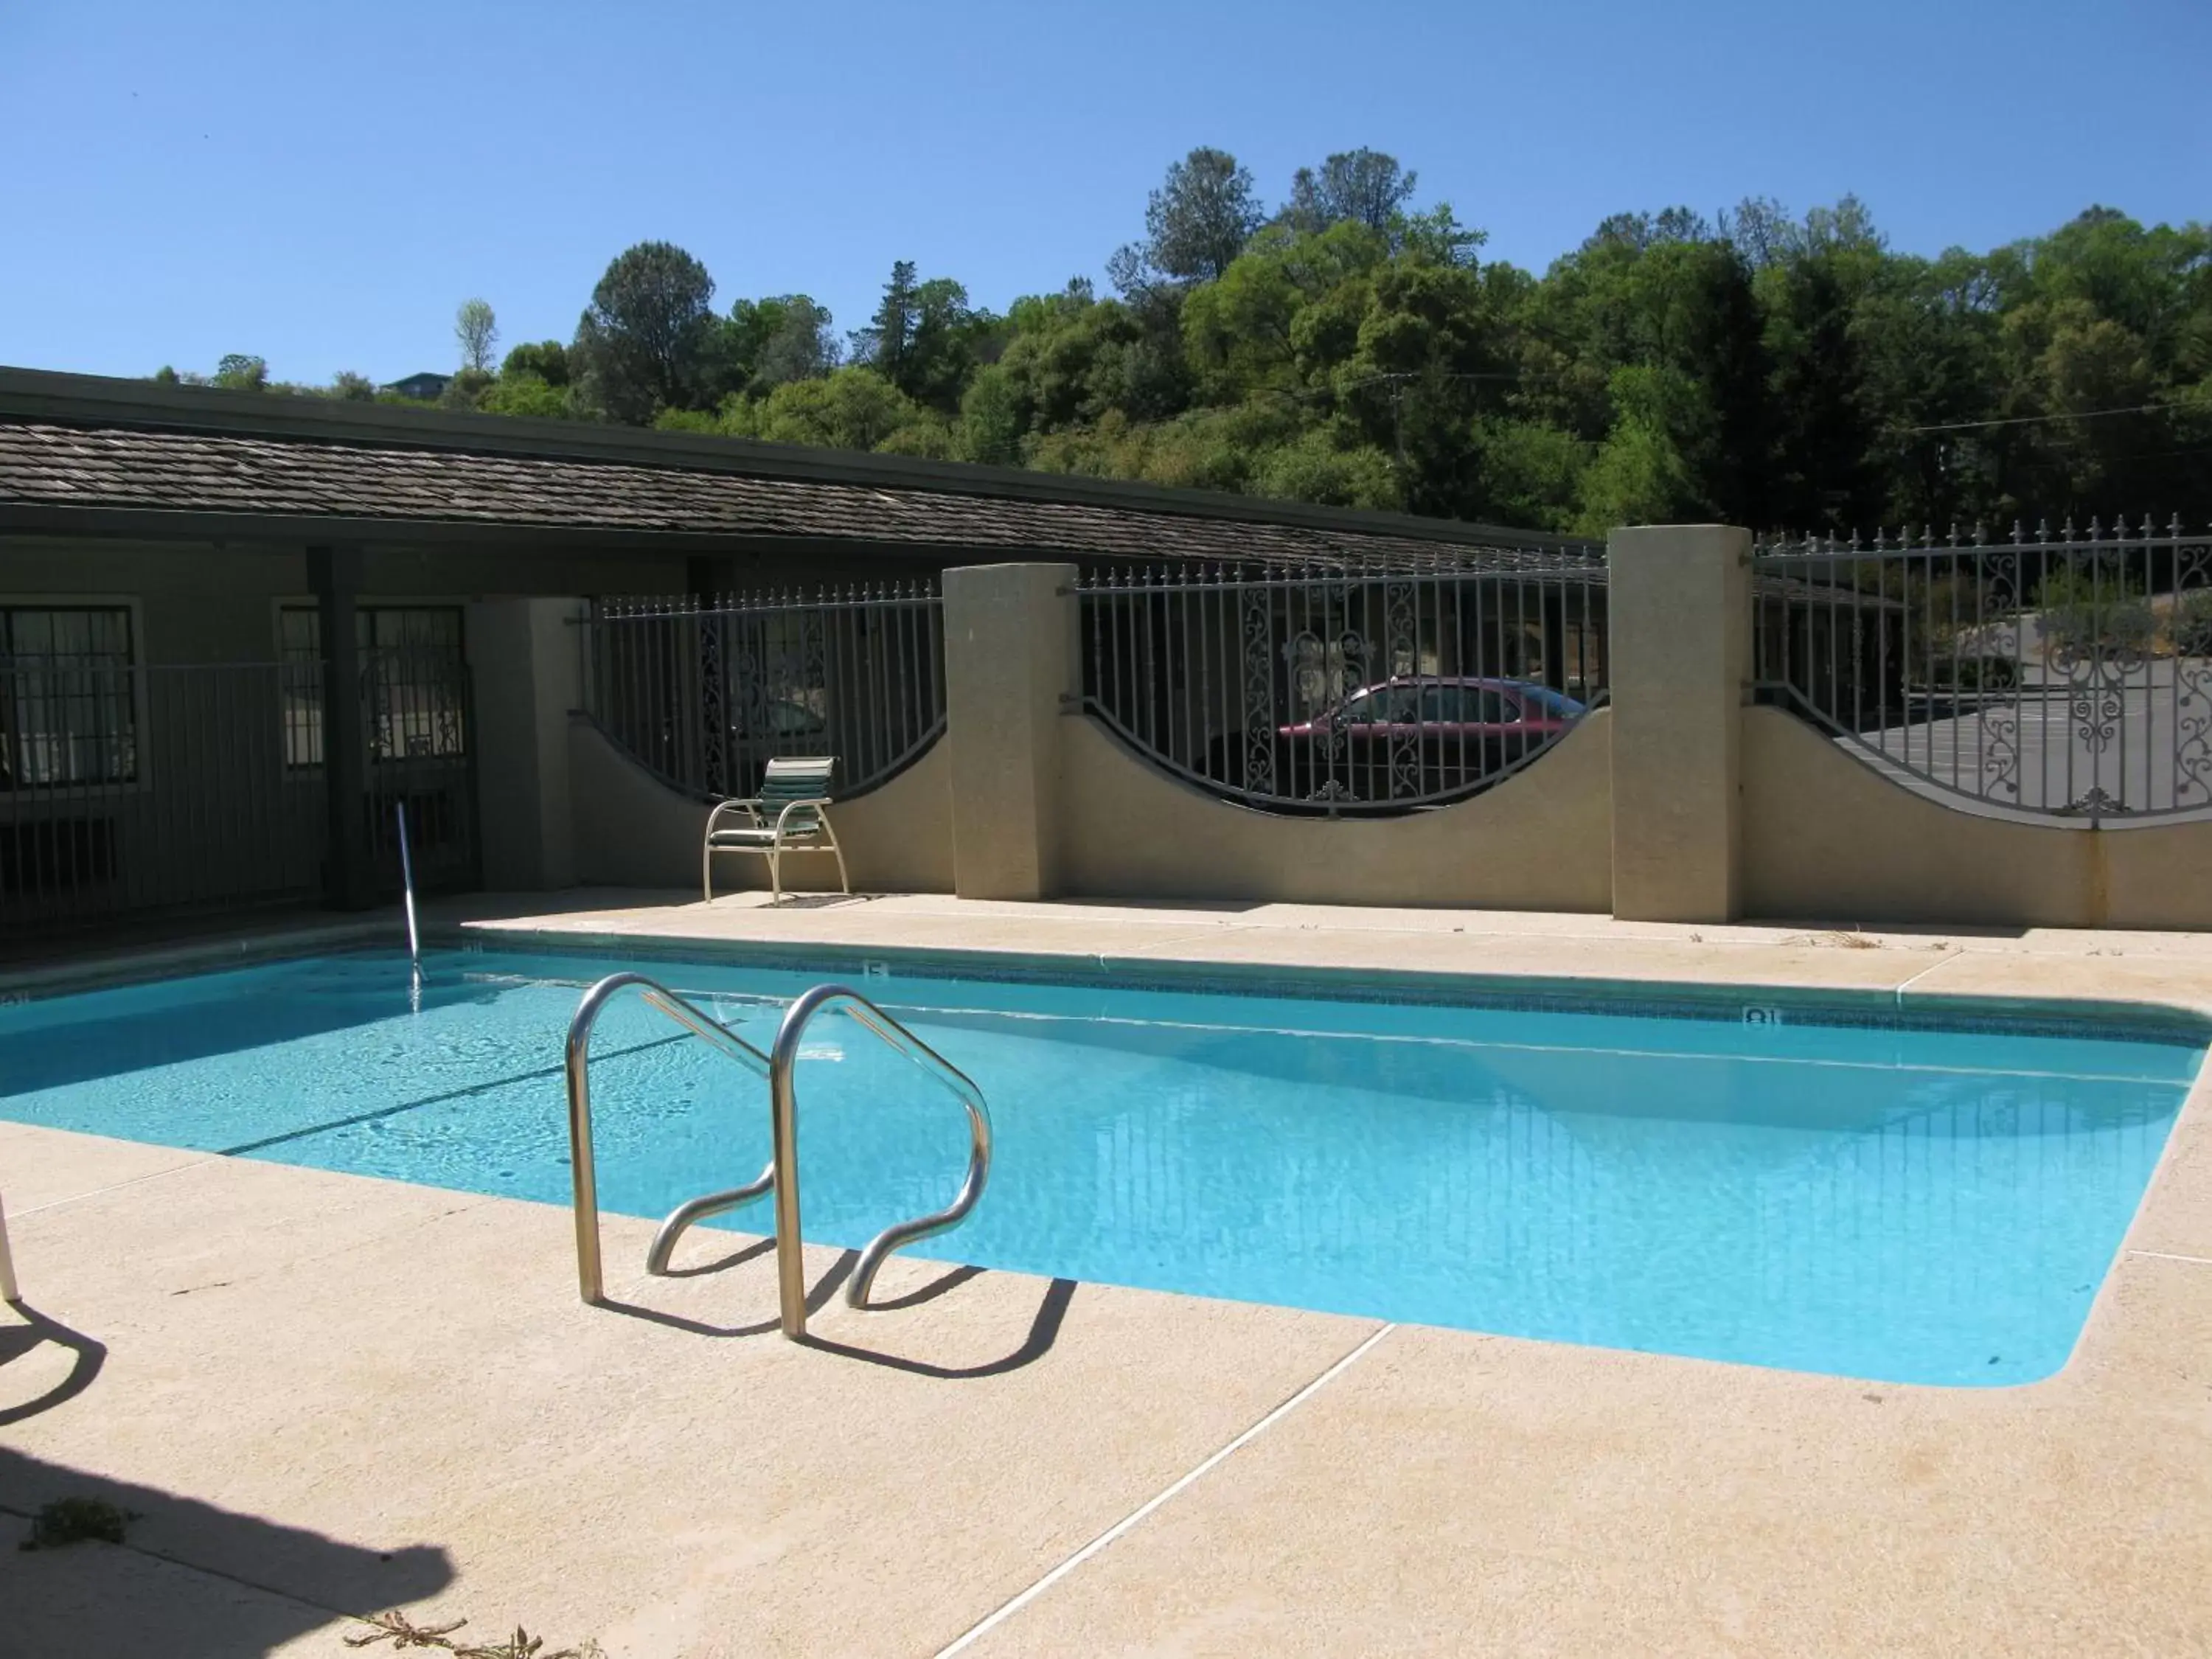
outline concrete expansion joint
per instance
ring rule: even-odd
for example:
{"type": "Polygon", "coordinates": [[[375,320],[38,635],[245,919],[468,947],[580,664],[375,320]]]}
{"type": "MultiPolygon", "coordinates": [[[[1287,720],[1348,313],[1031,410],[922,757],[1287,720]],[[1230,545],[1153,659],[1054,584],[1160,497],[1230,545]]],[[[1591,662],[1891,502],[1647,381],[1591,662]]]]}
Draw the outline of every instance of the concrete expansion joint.
{"type": "Polygon", "coordinates": [[[187,1153],[175,1164],[43,1203],[10,1212],[11,1218],[19,1222],[35,1215],[79,1204],[125,1188],[159,1180],[216,1161],[218,1155],[187,1153]]]}
{"type": "Polygon", "coordinates": [[[1062,1579],[1145,1521],[1147,1517],[1296,1410],[1364,1358],[1397,1327],[1386,1322],[1280,1404],[1133,1511],[1060,1562],[1038,1579],[939,1650],[933,1659],[948,1659],[964,1651],[1062,1579]]]}

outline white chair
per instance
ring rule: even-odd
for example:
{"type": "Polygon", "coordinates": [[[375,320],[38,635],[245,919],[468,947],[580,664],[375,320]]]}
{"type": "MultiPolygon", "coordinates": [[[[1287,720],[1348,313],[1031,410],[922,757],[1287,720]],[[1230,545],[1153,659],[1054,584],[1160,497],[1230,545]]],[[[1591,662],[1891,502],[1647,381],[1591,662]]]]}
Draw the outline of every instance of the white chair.
{"type": "Polygon", "coordinates": [[[792,853],[829,853],[836,858],[842,892],[851,893],[847,868],[827,812],[834,757],[769,759],[757,797],[723,802],[714,807],[708,819],[702,851],[702,890],[705,899],[712,901],[712,861],[718,854],[744,853],[764,856],[768,861],[774,903],[780,904],[782,897],[780,868],[782,857],[792,853]],[[746,822],[718,828],[726,814],[741,815],[746,822]]]}

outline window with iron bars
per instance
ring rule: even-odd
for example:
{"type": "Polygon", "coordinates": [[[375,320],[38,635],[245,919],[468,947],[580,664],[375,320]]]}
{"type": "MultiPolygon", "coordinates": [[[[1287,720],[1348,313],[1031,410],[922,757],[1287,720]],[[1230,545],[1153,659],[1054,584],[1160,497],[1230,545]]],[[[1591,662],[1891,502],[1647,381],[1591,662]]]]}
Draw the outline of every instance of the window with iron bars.
{"type": "Polygon", "coordinates": [[[0,605],[0,790],[14,791],[133,783],[138,775],[138,744],[134,629],[130,606],[0,605]]]}
{"type": "MultiPolygon", "coordinates": [[[[460,758],[467,753],[463,617],[461,606],[360,605],[355,612],[369,759],[373,763],[425,757],[460,758]]],[[[279,615],[283,739],[286,767],[293,770],[323,764],[323,647],[320,612],[315,606],[286,605],[279,615]]]]}

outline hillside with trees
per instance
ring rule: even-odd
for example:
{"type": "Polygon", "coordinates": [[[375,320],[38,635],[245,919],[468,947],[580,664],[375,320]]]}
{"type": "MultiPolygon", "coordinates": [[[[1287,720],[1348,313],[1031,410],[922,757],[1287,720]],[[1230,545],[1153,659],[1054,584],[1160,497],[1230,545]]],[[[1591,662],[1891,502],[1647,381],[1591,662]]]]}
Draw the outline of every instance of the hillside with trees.
{"type": "MultiPolygon", "coordinates": [[[[640,243],[609,264],[569,340],[518,344],[493,368],[495,319],[480,299],[461,307],[448,405],[489,412],[653,425],[781,442],[941,458],[1595,534],[1623,521],[1706,520],[1813,530],[2033,516],[2178,514],[2194,525],[2212,518],[2212,228],[2146,226],[2100,206],[2044,236],[1978,254],[1958,248],[1931,258],[1894,252],[1853,198],[1797,216],[1759,198],[1709,219],[1684,209],[1612,216],[1540,276],[1480,257],[1486,237],[1443,204],[1421,204],[1415,173],[1370,149],[1329,156],[1271,206],[1232,155],[1201,148],[1172,166],[1145,208],[1143,235],[1107,259],[1108,294],[1085,278],[993,313],[955,279],[895,263],[873,315],[841,338],[827,310],[805,294],[738,300],[720,310],[709,272],[673,244],[640,243]]],[[[268,387],[260,359],[226,357],[212,384],[268,387]]],[[[365,377],[343,375],[325,394],[378,398],[365,377]]]]}

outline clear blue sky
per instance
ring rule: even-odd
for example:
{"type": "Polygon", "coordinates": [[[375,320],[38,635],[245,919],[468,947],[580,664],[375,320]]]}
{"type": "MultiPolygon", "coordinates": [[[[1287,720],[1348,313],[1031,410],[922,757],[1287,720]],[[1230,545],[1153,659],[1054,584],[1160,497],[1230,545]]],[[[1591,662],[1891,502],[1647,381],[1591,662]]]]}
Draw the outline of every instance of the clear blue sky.
{"type": "Polygon", "coordinates": [[[1708,213],[1755,192],[1802,208],[1856,191],[1900,248],[1982,247],[2046,230],[2094,202],[2152,221],[2212,217],[2212,0],[1244,0],[899,6],[601,0],[597,3],[0,0],[0,362],[123,374],[211,368],[227,350],[261,354],[279,378],[319,381],[346,368],[382,379],[453,365],[452,313],[472,294],[495,305],[503,341],[567,337],[606,261],[635,240],[671,239],[702,258],[718,282],[717,300],[804,289],[857,326],[895,258],[960,279],[990,307],[1090,272],[1140,228],[1145,195],[1170,161],[1199,143],[1233,150],[1276,201],[1297,165],[1365,143],[1419,168],[1422,192],[1492,234],[1487,254],[1540,269],[1613,210],[1685,203],[1708,213]]]}

